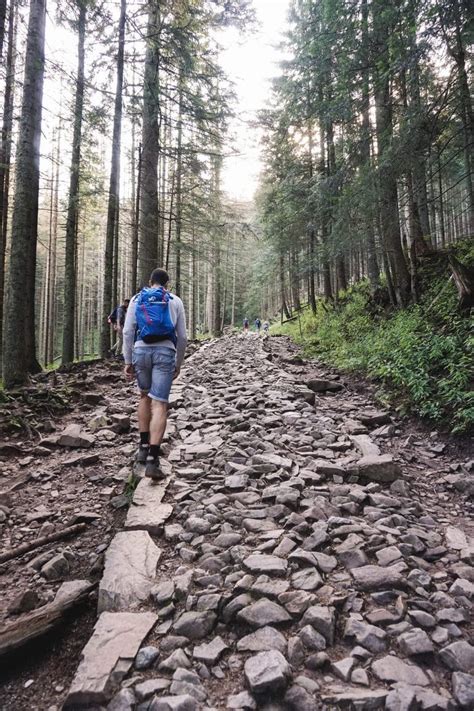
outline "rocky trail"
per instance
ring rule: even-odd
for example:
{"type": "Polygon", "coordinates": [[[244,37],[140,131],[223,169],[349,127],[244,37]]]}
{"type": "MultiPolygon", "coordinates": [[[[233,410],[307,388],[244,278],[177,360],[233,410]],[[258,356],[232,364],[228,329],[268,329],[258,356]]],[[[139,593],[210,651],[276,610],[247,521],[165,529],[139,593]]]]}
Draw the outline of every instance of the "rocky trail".
{"type": "Polygon", "coordinates": [[[277,711],[308,711],[337,708],[402,711],[474,708],[474,647],[472,643],[474,588],[473,504],[474,474],[472,451],[415,423],[400,420],[377,406],[369,389],[345,382],[337,373],[301,359],[296,348],[285,338],[262,339],[252,335],[227,336],[203,346],[188,359],[173,392],[161,483],[142,479],[132,463],[137,437],[134,423],[135,389],[121,380],[120,364],[98,364],[58,377],[76,404],[63,418],[44,418],[34,429],[41,439],[35,443],[8,435],[0,446],[0,554],[76,525],[70,535],[14,557],[0,565],[0,653],[14,636],[13,626],[73,601],[53,631],[0,658],[0,710],[5,711],[76,709],[183,711],[231,709],[277,711]]]}

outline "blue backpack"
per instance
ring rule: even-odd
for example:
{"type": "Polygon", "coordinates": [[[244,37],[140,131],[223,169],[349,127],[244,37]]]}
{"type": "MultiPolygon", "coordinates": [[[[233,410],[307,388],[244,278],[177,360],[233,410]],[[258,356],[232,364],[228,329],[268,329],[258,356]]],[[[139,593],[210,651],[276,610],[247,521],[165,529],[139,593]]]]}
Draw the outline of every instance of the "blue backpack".
{"type": "Polygon", "coordinates": [[[170,340],[176,345],[176,336],[175,327],[171,318],[169,303],[173,296],[162,287],[144,288],[138,295],[136,303],[137,340],[142,340],[146,343],[156,343],[165,340],[170,340]]]}

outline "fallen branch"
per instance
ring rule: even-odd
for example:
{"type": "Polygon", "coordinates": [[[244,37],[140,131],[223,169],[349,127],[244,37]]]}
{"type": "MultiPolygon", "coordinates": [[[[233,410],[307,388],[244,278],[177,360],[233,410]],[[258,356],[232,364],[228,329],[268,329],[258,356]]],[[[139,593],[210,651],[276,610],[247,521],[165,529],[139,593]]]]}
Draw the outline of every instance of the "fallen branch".
{"type": "Polygon", "coordinates": [[[68,527],[56,532],[40,537],[33,541],[21,545],[7,551],[0,555],[0,564],[4,563],[10,560],[49,543],[57,541],[69,536],[83,532],[86,528],[86,523],[80,523],[68,527]]]}
{"type": "Polygon", "coordinates": [[[0,656],[10,653],[32,640],[50,631],[63,617],[65,613],[87,597],[97,583],[86,583],[69,591],[55,600],[39,608],[4,626],[0,633],[0,656]]]}

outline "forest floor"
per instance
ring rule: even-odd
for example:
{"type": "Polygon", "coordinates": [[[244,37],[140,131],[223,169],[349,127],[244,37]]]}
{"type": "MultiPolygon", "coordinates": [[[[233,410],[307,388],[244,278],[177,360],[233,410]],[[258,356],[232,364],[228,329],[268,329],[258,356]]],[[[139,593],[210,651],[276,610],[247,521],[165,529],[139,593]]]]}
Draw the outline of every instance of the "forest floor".
{"type": "Polygon", "coordinates": [[[10,430],[0,443],[0,553],[81,521],[85,530],[0,564],[0,649],[3,629],[53,601],[64,581],[87,580],[99,583],[82,604],[70,611],[56,630],[0,660],[0,710],[5,711],[70,708],[149,709],[252,709],[309,711],[324,707],[449,709],[474,704],[474,648],[469,643],[474,595],[473,503],[474,469],[472,442],[439,434],[414,420],[398,419],[375,403],[373,388],[299,356],[299,349],[283,336],[262,340],[253,334],[224,337],[201,347],[186,362],[174,393],[166,439],[163,484],[141,480],[134,494],[130,483],[137,437],[135,422],[136,388],[122,379],[120,363],[95,363],[39,379],[36,384],[3,407],[2,425],[22,425],[28,433],[23,437],[10,430]],[[81,662],[81,651],[95,630],[98,600],[102,614],[93,637],[81,662]],[[121,633],[123,649],[110,643],[121,633]]]}

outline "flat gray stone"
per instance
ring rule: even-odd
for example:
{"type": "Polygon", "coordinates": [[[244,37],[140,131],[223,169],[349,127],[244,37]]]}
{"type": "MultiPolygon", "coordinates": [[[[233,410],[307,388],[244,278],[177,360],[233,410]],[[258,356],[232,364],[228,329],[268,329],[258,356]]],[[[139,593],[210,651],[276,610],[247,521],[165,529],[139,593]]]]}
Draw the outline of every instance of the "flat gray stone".
{"type": "Polygon", "coordinates": [[[379,456],[370,455],[364,456],[353,465],[349,466],[349,470],[354,471],[359,475],[376,482],[390,483],[401,477],[402,472],[399,464],[393,461],[392,455],[384,454],[379,456]]]}
{"type": "Polygon", "coordinates": [[[335,628],[335,611],[333,607],[315,605],[308,608],[304,614],[301,623],[303,625],[309,624],[326,639],[327,643],[332,646],[334,642],[335,628]]]}
{"type": "Polygon", "coordinates": [[[123,689],[117,693],[107,707],[107,711],[133,711],[136,701],[134,692],[130,689],[126,688],[127,689],[123,689]]]}
{"type": "Polygon", "coordinates": [[[222,654],[228,647],[228,646],[220,636],[216,636],[208,643],[204,643],[194,648],[193,652],[193,656],[196,660],[204,663],[208,665],[212,665],[216,664],[222,654]]]}
{"type": "Polygon", "coordinates": [[[472,709],[474,708],[474,675],[461,672],[454,672],[452,675],[452,683],[454,696],[458,702],[463,708],[472,709]]]}
{"type": "Polygon", "coordinates": [[[456,527],[452,526],[448,526],[446,529],[445,538],[447,547],[456,550],[462,550],[468,548],[468,543],[466,535],[462,530],[456,527]]]}
{"type": "Polygon", "coordinates": [[[331,664],[331,671],[337,676],[341,679],[346,682],[350,679],[352,671],[355,665],[355,659],[351,656],[342,659],[338,661],[331,664]]]}
{"type": "Polygon", "coordinates": [[[402,685],[397,688],[391,690],[386,698],[385,711],[415,711],[418,707],[415,688],[408,686],[402,685]]]}
{"type": "Polygon", "coordinates": [[[96,623],[92,636],[82,651],[80,663],[66,699],[63,708],[86,707],[90,705],[100,705],[108,701],[119,686],[121,681],[131,668],[140,645],[156,623],[158,617],[151,613],[139,613],[121,612],[117,613],[103,612],[96,623]]]}
{"type": "Polygon", "coordinates": [[[227,702],[226,709],[233,709],[239,711],[255,711],[257,708],[257,703],[249,693],[248,691],[243,691],[238,694],[232,695],[228,697],[227,702]]]}
{"type": "Polygon", "coordinates": [[[261,652],[245,661],[244,672],[247,683],[253,694],[262,694],[268,692],[274,693],[285,689],[291,676],[291,669],[285,657],[277,650],[261,652]]]}
{"type": "Polygon", "coordinates": [[[461,640],[454,642],[441,650],[440,649],[439,655],[444,664],[446,664],[451,670],[469,673],[473,671],[474,667],[474,647],[465,640],[461,640]]]}
{"type": "Polygon", "coordinates": [[[63,430],[56,443],[61,446],[79,448],[88,448],[95,443],[95,437],[84,432],[79,424],[70,424],[63,430]]]}
{"type": "Polygon", "coordinates": [[[275,649],[281,653],[285,652],[287,645],[285,637],[277,630],[270,626],[266,626],[259,629],[252,633],[241,638],[237,643],[237,650],[242,651],[255,652],[268,651],[275,649]]]}
{"type": "Polygon", "coordinates": [[[287,561],[284,559],[276,556],[263,554],[253,554],[244,559],[243,564],[248,571],[255,574],[278,575],[285,575],[287,568],[287,561]]]}
{"type": "Polygon", "coordinates": [[[313,568],[305,568],[293,574],[291,578],[292,586],[298,590],[311,591],[315,590],[322,585],[322,579],[317,569],[313,568]]]}
{"type": "Polygon", "coordinates": [[[376,677],[382,681],[393,682],[402,682],[411,685],[424,686],[428,686],[430,682],[429,678],[421,668],[412,664],[406,662],[393,655],[387,655],[371,664],[372,671],[376,677]]]}
{"type": "Polygon", "coordinates": [[[198,711],[200,705],[198,701],[189,694],[181,694],[181,695],[161,697],[155,697],[148,708],[148,711],[198,711]]]}
{"type": "Polygon", "coordinates": [[[424,630],[418,628],[414,628],[402,634],[398,638],[398,642],[401,652],[406,656],[414,656],[414,655],[430,653],[434,651],[434,646],[430,638],[424,630]]]}
{"type": "Polygon", "coordinates": [[[406,565],[404,562],[387,567],[370,565],[354,568],[350,571],[359,589],[367,592],[382,589],[393,589],[391,588],[404,589],[406,586],[406,576],[403,574],[406,569],[406,565]]]}
{"type": "Polygon", "coordinates": [[[242,621],[254,627],[263,627],[269,625],[276,625],[290,622],[292,619],[289,613],[282,607],[276,603],[266,599],[262,599],[244,608],[237,613],[237,618],[242,621]]]}
{"type": "Polygon", "coordinates": [[[148,599],[151,590],[155,582],[157,564],[161,555],[161,551],[154,543],[146,531],[126,531],[116,534],[105,554],[105,563],[103,576],[100,582],[98,600],[98,612],[126,610],[135,608],[148,599]]]}
{"type": "Polygon", "coordinates": [[[157,535],[161,530],[165,522],[170,516],[173,510],[173,505],[166,503],[162,503],[168,485],[168,481],[154,481],[148,478],[144,478],[140,480],[134,493],[132,505],[129,507],[125,524],[125,529],[136,530],[144,530],[157,535]]]}
{"type": "Polygon", "coordinates": [[[186,694],[194,698],[199,702],[204,702],[207,697],[207,693],[201,683],[201,680],[197,673],[189,669],[184,669],[178,668],[173,675],[172,682],[170,688],[170,693],[177,695],[184,695],[186,694]]]}
{"type": "Polygon", "coordinates": [[[148,679],[138,684],[134,687],[135,693],[138,701],[142,701],[156,694],[169,688],[171,681],[165,678],[156,678],[154,679],[148,679]]]}
{"type": "Polygon", "coordinates": [[[321,693],[321,701],[328,706],[357,711],[378,711],[384,709],[386,696],[387,698],[388,689],[365,689],[358,687],[333,687],[321,693]]]}
{"type": "Polygon", "coordinates": [[[196,611],[189,611],[183,613],[176,621],[173,628],[175,633],[191,639],[201,639],[207,636],[212,630],[216,622],[216,616],[213,612],[207,611],[198,612],[196,611]]]}
{"type": "Polygon", "coordinates": [[[385,641],[387,636],[386,632],[378,627],[357,619],[350,617],[347,622],[344,633],[344,637],[354,637],[358,644],[376,654],[384,651],[386,647],[385,641]]]}

